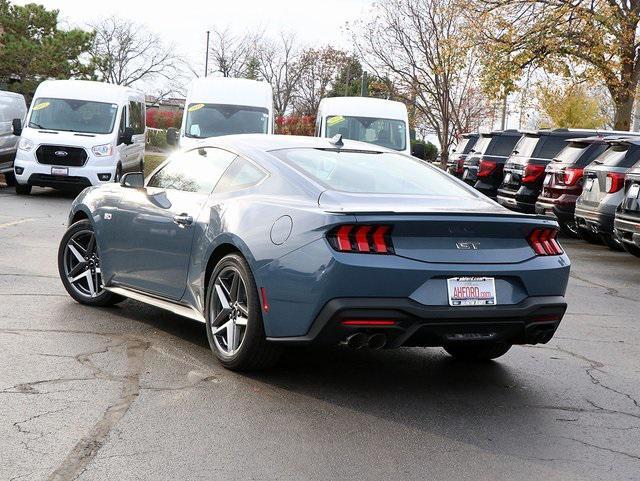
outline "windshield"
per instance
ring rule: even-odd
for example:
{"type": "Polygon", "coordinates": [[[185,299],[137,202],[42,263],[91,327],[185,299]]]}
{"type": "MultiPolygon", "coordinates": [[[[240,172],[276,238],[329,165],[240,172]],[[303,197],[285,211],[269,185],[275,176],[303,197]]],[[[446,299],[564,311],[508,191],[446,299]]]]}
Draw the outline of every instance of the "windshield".
{"type": "Polygon", "coordinates": [[[448,176],[423,162],[403,155],[392,153],[382,153],[347,150],[303,149],[287,149],[271,152],[328,189],[357,193],[451,196],[469,196],[468,191],[448,176]]]}
{"type": "Polygon", "coordinates": [[[401,151],[406,149],[406,125],[404,121],[398,120],[364,117],[336,116],[328,116],[326,122],[326,137],[332,137],[338,134],[342,134],[343,138],[370,143],[391,149],[401,151]]]}
{"type": "Polygon", "coordinates": [[[268,123],[269,113],[266,108],[233,105],[196,103],[188,106],[187,111],[185,136],[195,138],[204,138],[235,134],[268,133],[268,123]]]}
{"type": "Polygon", "coordinates": [[[513,150],[513,155],[521,157],[528,158],[532,157],[535,148],[540,137],[534,136],[523,135],[516,145],[513,150]]]}
{"type": "Polygon", "coordinates": [[[557,156],[553,160],[553,162],[572,164],[576,162],[588,146],[590,144],[580,143],[571,143],[560,151],[557,156]]]}
{"type": "Polygon", "coordinates": [[[82,100],[50,98],[39,98],[34,101],[28,127],[32,128],[95,134],[107,134],[113,131],[118,108],[116,104],[82,100]]]}

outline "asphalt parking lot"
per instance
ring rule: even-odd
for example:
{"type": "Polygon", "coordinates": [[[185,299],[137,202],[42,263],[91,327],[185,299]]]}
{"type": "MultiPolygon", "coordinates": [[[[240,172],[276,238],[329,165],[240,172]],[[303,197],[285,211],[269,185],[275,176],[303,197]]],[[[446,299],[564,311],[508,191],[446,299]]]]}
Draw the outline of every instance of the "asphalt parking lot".
{"type": "Polygon", "coordinates": [[[555,337],[547,346],[515,347],[498,361],[481,365],[456,364],[439,349],[408,349],[374,352],[303,349],[290,350],[277,368],[267,373],[240,375],[225,370],[211,357],[203,325],[130,300],[110,309],[92,309],[73,302],[59,282],[55,258],[72,197],[37,188],[31,197],[18,197],[8,188],[0,188],[0,448],[0,480],[287,480],[381,480],[385,479],[490,480],[640,480],[640,259],[579,241],[562,242],[574,263],[568,292],[569,312],[555,337]]]}

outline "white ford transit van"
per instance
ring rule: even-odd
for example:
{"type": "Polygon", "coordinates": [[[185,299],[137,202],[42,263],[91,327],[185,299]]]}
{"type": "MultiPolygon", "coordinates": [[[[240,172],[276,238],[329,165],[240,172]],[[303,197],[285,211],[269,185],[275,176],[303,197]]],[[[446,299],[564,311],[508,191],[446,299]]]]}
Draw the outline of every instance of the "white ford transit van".
{"type": "Polygon", "coordinates": [[[19,137],[14,134],[14,123],[18,122],[23,123],[28,109],[23,95],[16,93],[4,91],[0,91],[0,174],[4,174],[5,180],[8,185],[13,185],[15,181],[13,173],[13,165],[19,137]]]}
{"type": "Polygon", "coordinates": [[[371,143],[408,154],[411,153],[408,113],[406,107],[403,103],[389,100],[365,97],[334,97],[321,99],[316,120],[316,127],[315,136],[331,138],[340,133],[343,138],[371,143]]]}
{"type": "Polygon", "coordinates": [[[250,133],[273,134],[274,124],[273,95],[272,88],[267,82],[225,77],[207,77],[193,80],[188,89],[182,123],[179,135],[175,129],[167,129],[167,142],[171,145],[178,143],[181,148],[188,148],[195,145],[201,139],[226,135],[250,133]]]}
{"type": "Polygon", "coordinates": [[[29,194],[32,186],[76,189],[108,182],[118,182],[123,172],[131,171],[143,171],[146,131],[144,94],[131,88],[98,82],[73,80],[55,80],[42,82],[37,89],[22,131],[14,166],[17,194],[29,194]]]}

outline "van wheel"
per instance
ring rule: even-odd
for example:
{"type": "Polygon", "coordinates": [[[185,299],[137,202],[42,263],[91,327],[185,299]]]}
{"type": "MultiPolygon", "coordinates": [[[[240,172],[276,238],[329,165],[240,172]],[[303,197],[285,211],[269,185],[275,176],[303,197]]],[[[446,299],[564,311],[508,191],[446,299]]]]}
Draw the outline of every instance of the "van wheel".
{"type": "Polygon", "coordinates": [[[623,244],[624,249],[629,253],[637,257],[640,257],[640,247],[636,246],[636,245],[625,242],[623,244]]]}
{"type": "Polygon", "coordinates": [[[222,365],[231,370],[256,370],[268,368],[276,363],[280,353],[280,347],[268,342],[265,335],[260,302],[255,282],[249,266],[244,258],[237,254],[229,254],[218,262],[212,274],[207,288],[206,307],[206,330],[210,347],[222,365]]]}
{"type": "Polygon", "coordinates": [[[463,361],[488,361],[499,357],[505,354],[513,345],[499,342],[490,342],[488,343],[458,343],[446,346],[444,346],[444,350],[455,359],[463,361]]]}
{"type": "Polygon", "coordinates": [[[17,196],[18,195],[27,195],[31,194],[32,186],[28,184],[24,184],[16,183],[15,188],[17,196]]]}
{"type": "Polygon", "coordinates": [[[614,235],[610,234],[601,234],[601,237],[606,246],[610,249],[614,251],[620,252],[624,251],[623,243],[614,235]]]}

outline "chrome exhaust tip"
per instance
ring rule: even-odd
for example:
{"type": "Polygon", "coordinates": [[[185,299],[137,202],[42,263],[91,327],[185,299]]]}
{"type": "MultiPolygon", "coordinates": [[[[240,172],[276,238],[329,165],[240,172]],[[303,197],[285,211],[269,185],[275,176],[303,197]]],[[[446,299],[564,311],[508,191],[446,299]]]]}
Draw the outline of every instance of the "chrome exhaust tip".
{"type": "Polygon", "coordinates": [[[363,348],[367,345],[368,340],[367,336],[363,333],[355,333],[348,336],[342,343],[343,344],[355,350],[363,348]]]}
{"type": "Polygon", "coordinates": [[[377,350],[382,349],[386,345],[387,339],[386,335],[379,333],[377,333],[370,336],[368,340],[367,344],[370,349],[377,350]]]}

